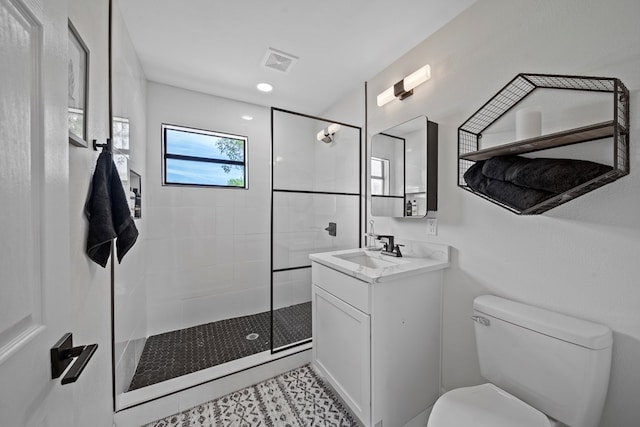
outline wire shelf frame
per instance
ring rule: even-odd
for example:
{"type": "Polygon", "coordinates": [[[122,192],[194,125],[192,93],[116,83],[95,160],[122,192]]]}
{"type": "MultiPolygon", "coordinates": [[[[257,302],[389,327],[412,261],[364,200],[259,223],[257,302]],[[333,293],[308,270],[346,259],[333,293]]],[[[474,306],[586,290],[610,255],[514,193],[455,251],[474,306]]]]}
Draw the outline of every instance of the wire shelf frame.
{"type": "Polygon", "coordinates": [[[539,214],[560,205],[629,174],[629,92],[622,82],[616,78],[520,73],[508,83],[458,128],[458,186],[517,214],[524,215],[539,214]],[[506,154],[522,154],[560,146],[596,140],[613,137],[613,170],[525,210],[520,211],[473,190],[466,185],[463,174],[478,160],[506,154]],[[569,130],[558,133],[497,146],[490,149],[480,150],[480,143],[483,132],[538,88],[611,93],[614,98],[614,117],[612,121],[569,130]]]}

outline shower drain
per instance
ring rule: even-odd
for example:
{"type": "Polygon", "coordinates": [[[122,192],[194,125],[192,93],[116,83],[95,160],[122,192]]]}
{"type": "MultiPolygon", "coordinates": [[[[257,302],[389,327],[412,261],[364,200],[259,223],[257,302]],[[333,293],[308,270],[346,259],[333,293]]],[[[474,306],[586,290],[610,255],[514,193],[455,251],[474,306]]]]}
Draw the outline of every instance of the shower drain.
{"type": "Polygon", "coordinates": [[[259,336],[259,334],[255,333],[251,333],[245,337],[247,338],[245,339],[250,340],[256,340],[259,336]]]}

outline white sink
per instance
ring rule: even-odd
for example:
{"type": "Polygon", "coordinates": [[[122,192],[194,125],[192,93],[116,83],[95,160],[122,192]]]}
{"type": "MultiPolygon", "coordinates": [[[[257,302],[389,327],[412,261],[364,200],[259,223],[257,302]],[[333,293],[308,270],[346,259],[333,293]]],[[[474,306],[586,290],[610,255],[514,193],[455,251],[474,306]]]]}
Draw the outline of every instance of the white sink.
{"type": "Polygon", "coordinates": [[[334,256],[352,263],[358,264],[364,267],[373,268],[383,268],[396,266],[400,264],[406,264],[408,261],[402,261],[402,258],[388,256],[386,255],[382,256],[380,252],[374,251],[359,250],[341,254],[335,254],[334,256]]]}
{"type": "Polygon", "coordinates": [[[403,253],[407,253],[402,257],[396,257],[383,254],[379,251],[372,251],[360,248],[313,254],[309,255],[311,260],[369,283],[374,283],[397,279],[404,276],[408,276],[445,268],[449,266],[449,246],[420,242],[413,244],[409,244],[407,248],[403,248],[403,253]],[[413,253],[410,249],[416,249],[413,253]]]}

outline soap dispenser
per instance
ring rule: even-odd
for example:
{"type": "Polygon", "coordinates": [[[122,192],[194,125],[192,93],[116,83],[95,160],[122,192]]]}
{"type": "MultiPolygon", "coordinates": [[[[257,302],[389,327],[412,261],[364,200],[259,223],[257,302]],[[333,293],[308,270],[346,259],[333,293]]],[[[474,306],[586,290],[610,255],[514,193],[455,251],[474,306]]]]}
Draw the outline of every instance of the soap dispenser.
{"type": "Polygon", "coordinates": [[[376,235],[374,229],[374,220],[370,220],[369,223],[370,223],[370,227],[369,232],[366,236],[366,241],[365,243],[368,249],[376,249],[376,243],[375,245],[376,239],[376,235]]]}

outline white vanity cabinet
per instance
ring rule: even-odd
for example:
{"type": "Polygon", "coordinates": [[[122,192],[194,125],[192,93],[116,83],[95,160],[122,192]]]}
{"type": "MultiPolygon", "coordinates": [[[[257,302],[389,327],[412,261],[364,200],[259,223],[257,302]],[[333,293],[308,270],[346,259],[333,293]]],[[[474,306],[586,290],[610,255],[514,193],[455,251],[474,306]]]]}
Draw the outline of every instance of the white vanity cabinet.
{"type": "Polygon", "coordinates": [[[320,373],[341,396],[353,412],[365,425],[369,425],[371,384],[370,366],[371,342],[370,335],[371,325],[368,307],[368,284],[346,276],[320,264],[312,263],[312,290],[313,362],[320,373]],[[341,287],[345,292],[338,292],[341,287]]]}
{"type": "Polygon", "coordinates": [[[440,382],[442,269],[448,266],[448,247],[445,261],[432,262],[430,266],[414,269],[393,266],[368,268],[354,263],[344,264],[345,259],[333,260],[324,255],[344,253],[348,251],[312,255],[313,363],[318,372],[333,388],[365,426],[382,427],[402,427],[411,420],[426,425],[427,411],[439,397],[440,382]]]}

